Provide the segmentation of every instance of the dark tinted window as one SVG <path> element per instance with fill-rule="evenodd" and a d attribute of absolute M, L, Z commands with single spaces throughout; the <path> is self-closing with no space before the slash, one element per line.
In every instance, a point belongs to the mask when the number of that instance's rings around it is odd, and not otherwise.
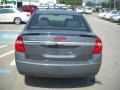
<path fill-rule="evenodd" d="M 15 12 L 11 9 L 1 9 L 0 12 L 0 14 L 9 13 L 13 13 Z"/>
<path fill-rule="evenodd" d="M 4 8 L 10 8 L 12 6 L 4 6 Z"/>
<path fill-rule="evenodd" d="M 0 6 L 0 8 L 3 8 L 3 6 Z"/>
<path fill-rule="evenodd" d="M 43 29 L 51 29 L 55 30 L 53 29 L 69 30 L 84 30 L 88 31 L 88 27 L 86 23 L 82 17 L 78 15 L 63 15 L 65 14 L 61 15 L 58 14 L 40 15 L 37 14 L 33 16 L 31 21 L 30 22 L 29 26 L 29 30 L 40 29 L 38 30 Z"/>
<path fill-rule="evenodd" d="M 6 6 L 2 5 L 4 6 L 0 6 L 0 8 L 11 8 L 13 6 Z"/>

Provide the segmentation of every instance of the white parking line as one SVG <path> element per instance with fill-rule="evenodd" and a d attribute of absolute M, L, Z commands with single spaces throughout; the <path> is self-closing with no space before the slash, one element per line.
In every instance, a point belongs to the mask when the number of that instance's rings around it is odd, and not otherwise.
<path fill-rule="evenodd" d="M 15 61 L 15 57 L 10 64 L 10 66 L 15 66 L 16 65 Z"/>
<path fill-rule="evenodd" d="M 12 50 L 8 52 L 0 55 L 0 58 L 2 58 L 12 53 L 14 53 L 14 50 Z"/>
<path fill-rule="evenodd" d="M 1 47 L 0 45 L 0 49 L 8 46 L 9 45 L 2 45 Z"/>

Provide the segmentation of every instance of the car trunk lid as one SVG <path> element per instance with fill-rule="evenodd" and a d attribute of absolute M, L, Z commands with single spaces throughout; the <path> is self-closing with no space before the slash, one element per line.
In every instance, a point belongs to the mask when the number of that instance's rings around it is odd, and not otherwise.
<path fill-rule="evenodd" d="M 93 33 L 89 32 L 73 32 L 65 31 L 64 33 L 60 31 L 51 31 L 47 32 L 38 31 L 40 32 L 34 31 L 36 32 L 24 32 L 26 33 L 22 34 L 23 38 L 23 40 L 25 47 L 25 55 L 27 59 L 38 60 L 59 60 L 57 61 L 68 60 L 68 61 L 72 60 L 76 61 L 81 60 L 88 60 L 92 57 L 93 53 L 93 48 L 95 47 L 95 43 L 96 37 Z"/>

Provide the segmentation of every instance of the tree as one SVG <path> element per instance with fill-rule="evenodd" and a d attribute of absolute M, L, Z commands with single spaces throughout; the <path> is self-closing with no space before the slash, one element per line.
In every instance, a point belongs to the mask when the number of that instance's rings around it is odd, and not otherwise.
<path fill-rule="evenodd" d="M 108 7 L 108 3 L 104 1 L 104 2 L 101 3 L 101 4 L 103 8 L 107 8 Z"/>
<path fill-rule="evenodd" d="M 109 8 L 113 9 L 117 8 L 115 9 L 120 9 L 120 0 L 109 0 Z"/>
<path fill-rule="evenodd" d="M 82 5 L 82 0 L 59 0 L 58 2 L 62 4 L 73 5 L 77 5 L 78 6 Z"/>
<path fill-rule="evenodd" d="M 96 4 L 94 3 L 90 1 L 89 0 L 86 4 L 86 6 L 94 6 Z"/>

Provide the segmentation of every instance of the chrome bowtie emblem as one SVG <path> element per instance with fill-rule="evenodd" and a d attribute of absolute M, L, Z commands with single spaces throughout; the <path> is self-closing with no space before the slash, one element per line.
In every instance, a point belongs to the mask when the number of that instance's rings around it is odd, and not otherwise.
<path fill-rule="evenodd" d="M 63 42 L 56 42 L 56 45 L 63 45 Z"/>

